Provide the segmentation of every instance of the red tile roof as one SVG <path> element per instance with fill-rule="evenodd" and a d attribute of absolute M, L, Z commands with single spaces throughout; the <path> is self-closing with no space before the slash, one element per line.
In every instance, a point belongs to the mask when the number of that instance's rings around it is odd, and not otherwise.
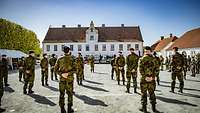
<path fill-rule="evenodd" d="M 173 36 L 171 37 L 165 38 L 156 42 L 156 43 L 151 46 L 152 50 L 159 52 L 160 51 L 163 49 L 169 44 L 179 38 L 175 37 L 177 36 Z"/>
<path fill-rule="evenodd" d="M 196 28 L 198 29 L 194 29 L 183 34 L 179 39 L 175 41 L 173 45 L 166 50 L 171 50 L 174 49 L 172 48 L 176 46 L 176 47 L 184 49 L 182 48 L 193 48 L 200 47 L 200 28 Z"/>
<path fill-rule="evenodd" d="M 96 27 L 94 28 L 98 30 L 98 41 L 101 42 L 119 41 L 121 42 L 128 41 L 142 41 L 143 43 L 143 40 L 139 26 L 135 27 Z M 51 42 L 85 42 L 85 40 L 86 34 L 85 34 L 88 27 L 75 27 L 71 28 L 67 27 L 65 28 L 49 28 L 44 40 L 43 39 L 43 43 L 48 42 L 48 43 Z"/>

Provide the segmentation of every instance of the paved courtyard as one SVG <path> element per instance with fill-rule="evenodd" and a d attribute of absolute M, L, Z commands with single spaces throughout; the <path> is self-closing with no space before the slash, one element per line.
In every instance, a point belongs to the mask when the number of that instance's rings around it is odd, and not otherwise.
<path fill-rule="evenodd" d="M 77 111 L 74 113 L 140 113 L 139 109 L 140 105 L 140 91 L 138 87 L 138 94 L 133 93 L 133 88 L 131 88 L 131 94 L 125 93 L 126 87 L 122 85 L 117 85 L 117 80 L 111 80 L 110 74 L 111 66 L 107 64 L 96 64 L 95 67 L 95 73 L 90 73 L 88 65 L 85 65 L 85 81 L 83 82 L 83 86 L 78 86 L 75 79 L 74 84 L 75 88 L 74 103 L 74 109 Z M 2 102 L 2 108 L 6 108 L 6 113 L 59 113 L 60 109 L 58 103 L 59 96 L 58 85 L 58 81 L 51 81 L 49 77 L 49 87 L 43 87 L 41 84 L 41 80 L 40 67 L 36 71 L 36 75 L 35 84 L 33 89 L 36 93 L 29 95 L 24 95 L 22 91 L 23 87 L 23 83 L 18 81 L 18 73 L 13 73 L 9 74 L 9 82 L 10 86 L 5 88 L 5 90 Z M 160 76 L 161 81 L 161 85 L 156 87 L 157 104 L 157 108 L 159 112 L 166 113 L 195 113 L 200 112 L 200 75 L 197 75 L 197 77 L 191 77 L 189 71 L 185 84 L 184 93 L 182 94 L 178 93 L 178 89 L 176 89 L 174 94 L 169 92 L 170 88 L 171 77 L 169 72 L 165 71 L 161 71 Z M 148 111 L 152 112 L 150 104 L 148 100 Z M 178 88 L 178 81 L 176 85 Z M 139 87 L 139 81 L 138 84 Z M 66 101 L 67 104 L 67 98 Z"/>

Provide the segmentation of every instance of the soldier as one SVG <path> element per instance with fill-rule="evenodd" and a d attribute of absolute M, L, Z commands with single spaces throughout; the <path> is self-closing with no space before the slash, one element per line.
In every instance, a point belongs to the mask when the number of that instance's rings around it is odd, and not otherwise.
<path fill-rule="evenodd" d="M 117 68 L 116 67 L 117 72 L 116 70 L 117 74 L 116 72 L 117 77 L 118 85 L 120 85 L 120 74 L 121 72 L 123 83 L 124 86 L 125 84 L 125 75 L 124 77 L 125 72 L 124 68 L 125 64 L 125 59 L 121 51 L 120 50 L 119 55 L 116 60 L 116 64 Z"/>
<path fill-rule="evenodd" d="M 41 73 L 42 77 L 41 78 L 42 86 L 44 86 L 44 78 L 45 80 L 45 85 L 48 86 L 48 57 L 46 53 L 44 55 L 43 53 L 43 58 L 40 63 L 41 69 Z"/>
<path fill-rule="evenodd" d="M 127 86 L 127 91 L 125 92 L 130 93 L 130 87 L 131 77 L 133 81 L 134 93 L 137 93 L 136 88 L 137 90 L 137 71 L 139 56 L 134 53 L 134 49 L 132 48 L 130 48 L 130 53 L 132 53 L 128 55 L 126 59 L 127 69 L 126 74 L 127 80 L 127 84 L 126 88 Z"/>
<path fill-rule="evenodd" d="M 6 55 L 2 55 L 2 72 L 5 86 L 9 86 L 8 81 L 8 61 Z"/>
<path fill-rule="evenodd" d="M 55 72 L 57 72 L 60 76 L 59 89 L 60 93 L 59 104 L 61 109 L 61 113 L 66 113 L 64 105 L 65 105 L 65 92 L 67 93 L 68 97 L 68 113 L 72 113 L 75 111 L 72 109 L 73 101 L 73 81 L 74 79 L 73 74 L 75 70 L 74 61 L 71 55 L 69 55 L 70 48 L 66 46 L 64 46 L 64 51 L 65 55 L 57 60 L 55 67 Z"/>
<path fill-rule="evenodd" d="M 169 59 L 169 71 L 167 72 L 171 72 L 172 68 L 171 64 L 172 62 L 172 56 L 170 54 Z"/>
<path fill-rule="evenodd" d="M 190 71 L 191 67 L 191 59 L 190 55 L 188 55 L 187 62 L 188 67 L 188 71 Z"/>
<path fill-rule="evenodd" d="M 91 72 L 94 72 L 94 56 L 92 54 L 89 59 L 89 63 L 91 68 Z"/>
<path fill-rule="evenodd" d="M 35 66 L 36 60 L 35 56 L 34 51 L 29 51 L 29 55 L 26 59 L 25 57 L 24 66 L 25 76 L 24 81 L 25 81 L 23 89 L 23 93 L 26 94 L 27 94 L 27 87 L 29 87 L 28 89 L 28 93 L 34 93 L 34 91 L 32 89 L 34 84 L 35 74 Z"/>
<path fill-rule="evenodd" d="M 191 76 L 195 77 L 196 73 L 195 71 L 196 67 L 196 62 L 194 56 L 192 56 L 191 67 L 192 75 Z"/>
<path fill-rule="evenodd" d="M 169 58 L 167 56 L 165 60 L 166 70 L 169 70 Z"/>
<path fill-rule="evenodd" d="M 51 80 L 53 80 L 53 74 L 55 76 L 55 80 L 58 80 L 57 75 L 54 71 L 54 67 L 57 60 L 57 57 L 56 59 L 55 54 L 52 54 L 52 58 L 49 59 L 49 63 L 51 67 Z"/>
<path fill-rule="evenodd" d="M 3 96 L 4 91 L 3 82 L 3 67 L 4 69 L 2 61 L 0 59 L 0 113 L 4 112 L 6 110 L 2 108 L 1 107 L 1 100 Z"/>
<path fill-rule="evenodd" d="M 84 65 L 84 61 L 82 56 L 81 53 L 78 53 L 78 57 L 76 59 L 76 69 L 77 81 L 78 85 L 82 85 L 83 75 Z"/>
<path fill-rule="evenodd" d="M 180 87 L 179 92 L 183 93 L 184 82 L 183 79 L 183 72 L 182 74 L 184 64 L 184 60 L 183 56 L 179 53 L 178 52 L 178 47 L 175 47 L 173 48 L 174 54 L 172 57 L 172 63 L 171 61 L 172 69 L 172 79 L 171 88 L 171 92 L 174 93 L 175 85 L 176 81 L 176 77 L 177 77 L 180 83 L 179 87 L 179 89 Z"/>
<path fill-rule="evenodd" d="M 161 65 L 160 64 L 161 70 L 162 71 L 163 71 L 163 67 L 164 57 L 163 59 L 162 55 L 160 55 L 160 59 Z"/>
<path fill-rule="evenodd" d="M 147 46 L 147 47 L 144 48 L 144 56 L 139 59 L 139 69 L 141 76 L 140 84 L 141 92 L 141 100 L 142 108 L 140 108 L 140 111 L 142 111 L 146 113 L 147 111 L 147 90 L 149 93 L 150 98 L 149 98 L 152 105 L 152 111 L 155 112 L 156 112 L 156 97 L 154 92 L 156 87 L 155 76 L 156 78 L 156 70 L 157 66 L 155 65 L 157 65 L 156 60 L 151 53 L 151 48 Z"/>
<path fill-rule="evenodd" d="M 111 78 L 113 81 L 114 77 L 113 79 L 114 75 L 114 71 L 116 74 L 116 62 L 115 64 L 116 59 L 116 55 L 115 54 L 111 60 L 111 67 L 112 65 L 111 74 Z"/>
<path fill-rule="evenodd" d="M 156 52 L 153 53 L 153 54 L 156 60 L 156 67 L 157 65 L 156 72 L 157 84 L 160 85 L 159 83 L 160 81 L 159 75 L 161 63 L 159 56 L 158 58 Z"/>
<path fill-rule="evenodd" d="M 21 83 L 22 76 L 24 80 L 24 57 L 21 57 L 21 58 L 18 63 L 19 73 L 19 80 Z"/>
<path fill-rule="evenodd" d="M 186 80 L 186 76 L 187 68 L 187 56 L 185 51 L 182 52 L 182 53 L 184 60 L 183 73 L 185 81 Z"/>
<path fill-rule="evenodd" d="M 199 74 L 200 72 L 200 54 L 199 52 L 196 56 L 196 61 L 197 59 L 196 66 L 196 74 Z"/>

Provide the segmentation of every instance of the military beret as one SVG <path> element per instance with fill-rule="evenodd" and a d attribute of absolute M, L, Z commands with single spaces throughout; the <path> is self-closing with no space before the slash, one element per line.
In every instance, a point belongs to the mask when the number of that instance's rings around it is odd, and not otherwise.
<path fill-rule="evenodd" d="M 173 47 L 174 50 L 178 51 L 178 47 L 174 46 L 176 47 Z"/>
<path fill-rule="evenodd" d="M 143 50 L 150 50 L 151 52 L 151 47 L 147 46 L 143 48 L 145 49 Z"/>
<path fill-rule="evenodd" d="M 64 46 L 63 51 L 66 53 L 68 53 L 70 49 L 68 46 Z"/>
<path fill-rule="evenodd" d="M 29 53 L 30 54 L 34 53 L 34 51 L 30 50 Z"/>
<path fill-rule="evenodd" d="M 123 52 L 119 51 L 120 54 Z"/>
<path fill-rule="evenodd" d="M 133 50 L 134 52 L 134 48 L 130 48 L 129 50 Z"/>
<path fill-rule="evenodd" d="M 56 56 L 54 55 L 56 54 L 52 54 L 52 57 Z"/>
<path fill-rule="evenodd" d="M 45 52 L 43 55 L 43 57 L 47 55 Z"/>
<path fill-rule="evenodd" d="M 8 55 L 3 54 L 2 57 L 6 57 Z"/>

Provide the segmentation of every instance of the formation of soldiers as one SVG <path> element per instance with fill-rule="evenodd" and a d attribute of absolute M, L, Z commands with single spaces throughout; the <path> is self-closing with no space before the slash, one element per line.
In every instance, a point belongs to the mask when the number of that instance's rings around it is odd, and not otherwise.
<path fill-rule="evenodd" d="M 153 112 L 156 112 L 156 96 L 154 92 L 156 88 L 156 81 L 159 86 L 160 79 L 159 74 L 160 70 L 164 70 L 164 64 L 166 68 L 166 69 L 172 72 L 171 92 L 174 93 L 175 86 L 177 77 L 180 83 L 179 88 L 179 92 L 183 93 L 184 82 L 184 78 L 186 79 L 186 71 L 192 71 L 192 76 L 195 76 L 196 73 L 199 73 L 200 58 L 200 54 L 198 54 L 194 57 L 187 56 L 184 52 L 180 54 L 177 47 L 173 47 L 174 53 L 172 56 L 166 58 L 164 63 L 164 59 L 161 55 L 159 58 L 155 51 L 153 53 L 150 47 L 144 47 L 144 55 L 141 57 L 136 54 L 135 53 L 133 48 L 130 48 L 130 54 L 125 58 L 120 51 L 118 56 L 114 55 L 113 59 L 111 61 L 112 70 L 111 71 L 111 77 L 112 81 L 115 77 L 119 86 L 122 79 L 122 83 L 126 88 L 126 92 L 130 94 L 131 79 L 133 82 L 134 93 L 137 93 L 137 79 L 139 74 L 140 76 L 141 102 L 141 106 L 140 111 L 147 112 L 147 92 L 149 93 L 149 97 Z M 59 76 L 59 90 L 60 94 L 59 99 L 59 105 L 62 113 L 73 113 L 74 111 L 72 107 L 73 105 L 74 74 L 76 74 L 77 85 L 83 85 L 84 75 L 84 60 L 80 52 L 76 58 L 72 56 L 69 47 L 65 46 L 63 50 L 64 56 L 57 59 L 54 53 L 49 60 L 47 54 L 43 53 L 43 57 L 40 61 L 41 73 L 41 82 L 42 86 L 48 86 L 48 74 L 49 66 L 50 64 L 51 80 L 58 80 L 57 74 Z M 32 89 L 34 85 L 35 75 L 35 64 L 38 59 L 35 55 L 34 51 L 29 51 L 29 56 L 25 58 L 23 57 L 19 60 L 18 64 L 19 72 L 19 82 L 24 81 L 23 93 L 28 94 L 35 93 Z M 5 87 L 9 86 L 7 78 L 8 78 L 8 64 L 5 55 L 2 55 L 2 59 L 0 63 L 1 68 L 0 73 L 0 99 L 2 98 L 4 89 L 3 90 L 5 84 Z M 93 54 L 88 58 L 88 62 L 90 66 L 92 74 L 94 72 L 95 62 Z M 68 103 L 67 112 L 65 109 L 65 92 L 68 96 Z M 0 113 L 6 110 L 1 108 L 0 108 Z M 126 77 L 127 82 L 124 81 Z"/>

